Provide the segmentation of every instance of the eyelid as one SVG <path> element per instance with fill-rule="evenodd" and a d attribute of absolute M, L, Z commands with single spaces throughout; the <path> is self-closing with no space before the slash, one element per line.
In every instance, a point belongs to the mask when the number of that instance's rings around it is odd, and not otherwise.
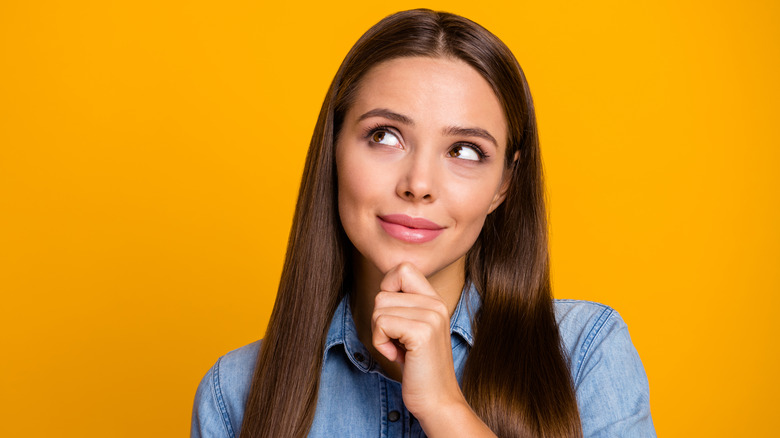
<path fill-rule="evenodd" d="M 401 134 L 399 130 L 391 126 L 385 124 L 379 123 L 370 126 L 364 130 L 364 134 L 363 135 L 366 140 L 370 139 L 373 134 L 379 131 L 385 131 L 393 135 L 398 139 L 399 143 L 403 143 Z"/>
<path fill-rule="evenodd" d="M 364 136 L 368 137 L 369 135 L 374 133 L 376 131 L 380 130 L 397 131 L 397 129 L 393 127 L 383 123 L 375 123 L 368 126 L 364 129 Z"/>

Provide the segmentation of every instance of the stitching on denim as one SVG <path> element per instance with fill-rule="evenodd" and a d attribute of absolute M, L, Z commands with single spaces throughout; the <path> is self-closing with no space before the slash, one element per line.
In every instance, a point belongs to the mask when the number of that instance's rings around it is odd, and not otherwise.
<path fill-rule="evenodd" d="M 220 412 L 220 416 L 223 421 L 223 424 L 230 438 L 234 438 L 235 436 L 224 401 L 221 390 L 221 386 L 219 377 L 220 375 L 219 370 L 222 358 L 220 357 L 214 367 L 212 378 L 214 383 L 214 387 L 215 395 Z"/>
<path fill-rule="evenodd" d="M 460 335 L 470 346 L 473 345 L 473 338 L 466 328 L 456 322 L 459 321 L 460 313 L 462 312 L 461 305 L 459 304 L 452 318 L 451 333 L 456 333 Z"/>
<path fill-rule="evenodd" d="M 387 438 L 389 434 L 389 425 L 387 417 L 388 411 L 389 410 L 388 403 L 389 392 L 387 387 L 388 383 L 386 379 L 379 378 L 380 394 L 380 404 L 381 408 L 380 417 L 380 434 L 382 438 Z"/>
<path fill-rule="evenodd" d="M 606 326 L 606 322 L 615 311 L 611 308 L 604 306 L 605 307 L 602 311 L 593 327 L 588 334 L 588 335 L 580 350 L 581 352 L 578 358 L 577 371 L 574 380 L 575 384 L 579 379 L 580 373 L 582 370 L 582 365 L 592 346 L 596 337 L 600 334 L 601 330 Z"/>
<path fill-rule="evenodd" d="M 583 304 L 581 303 L 591 304 L 595 305 L 604 309 L 611 309 L 610 306 L 605 305 L 605 304 L 593 301 L 578 299 L 556 298 L 552 301 L 557 302 L 564 304 Z"/>
<path fill-rule="evenodd" d="M 450 328 L 452 332 L 458 333 L 469 345 L 469 347 L 473 346 L 473 336 L 469 329 L 459 323 L 460 319 L 460 314 L 464 311 L 463 307 L 464 307 L 470 321 L 473 324 L 472 312 L 470 307 L 471 295 L 472 293 L 476 294 L 477 292 L 473 288 L 473 284 L 467 284 L 463 291 L 459 302 L 452 317 Z"/>
<path fill-rule="evenodd" d="M 452 316 L 451 324 L 449 329 L 453 330 L 457 327 L 458 327 L 457 321 L 459 321 L 459 314 L 460 316 L 462 302 L 464 301 L 462 294 L 461 296 L 461 297 L 457 305 L 454 313 Z M 466 293 L 465 291 L 461 293 Z"/>
<path fill-rule="evenodd" d="M 362 344 L 357 335 L 353 319 L 351 322 L 351 309 L 346 305 L 344 313 L 342 330 L 343 344 L 347 358 L 351 363 L 361 371 L 365 373 L 370 372 L 373 364 L 373 360 L 368 352 Z M 357 361 L 354 357 L 355 352 L 360 352 L 368 360 L 368 364 L 364 364 Z"/>

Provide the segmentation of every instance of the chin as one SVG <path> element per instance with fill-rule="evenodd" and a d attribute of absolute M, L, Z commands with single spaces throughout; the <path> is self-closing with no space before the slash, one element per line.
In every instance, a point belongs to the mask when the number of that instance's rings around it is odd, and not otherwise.
<path fill-rule="evenodd" d="M 431 257 L 422 255 L 412 254 L 400 254 L 393 257 L 386 257 L 373 265 L 384 275 L 398 265 L 404 262 L 410 263 L 420 270 L 425 277 L 431 277 L 453 263 L 457 260 L 447 261 L 433 261 Z"/>

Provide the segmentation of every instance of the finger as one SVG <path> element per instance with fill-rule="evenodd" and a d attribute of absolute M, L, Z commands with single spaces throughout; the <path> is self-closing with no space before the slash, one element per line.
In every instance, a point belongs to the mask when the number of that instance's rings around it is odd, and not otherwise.
<path fill-rule="evenodd" d="M 412 321 L 421 322 L 432 326 L 436 329 L 444 329 L 449 327 L 449 319 L 442 313 L 438 310 L 415 307 L 386 307 L 379 309 L 375 309 L 372 318 L 372 330 L 375 328 L 377 319 L 382 315 L 393 316 L 406 319 Z"/>
<path fill-rule="evenodd" d="M 377 317 L 373 324 L 372 343 L 377 349 L 390 360 L 396 360 L 395 352 L 390 351 L 388 344 L 396 345 L 391 342 L 395 339 L 402 344 L 403 348 L 408 351 L 418 351 L 422 345 L 429 344 L 431 340 L 435 339 L 436 330 L 430 323 L 418 321 L 395 315 L 383 314 Z M 384 353 L 386 351 L 394 357 L 392 358 Z"/>
<path fill-rule="evenodd" d="M 376 320 L 372 318 L 372 343 L 378 352 L 387 358 L 390 362 L 400 362 L 403 357 L 404 350 L 402 344 L 394 338 L 390 337 L 383 327 L 376 325 Z M 382 326 L 385 322 L 383 317 Z"/>
<path fill-rule="evenodd" d="M 374 344 L 374 346 L 378 352 L 388 359 L 389 361 L 394 362 L 402 363 L 405 356 L 405 352 L 402 348 L 402 346 L 397 344 L 393 340 L 379 344 Z"/>
<path fill-rule="evenodd" d="M 374 309 L 381 309 L 391 307 L 415 307 L 445 312 L 447 311 L 446 306 L 439 297 L 433 297 L 425 295 L 410 293 L 404 293 L 381 291 L 375 296 Z"/>
<path fill-rule="evenodd" d="M 411 293 L 424 295 L 441 298 L 418 268 L 409 262 L 403 262 L 392 269 L 386 274 L 380 284 L 380 290 L 385 291 Z"/>

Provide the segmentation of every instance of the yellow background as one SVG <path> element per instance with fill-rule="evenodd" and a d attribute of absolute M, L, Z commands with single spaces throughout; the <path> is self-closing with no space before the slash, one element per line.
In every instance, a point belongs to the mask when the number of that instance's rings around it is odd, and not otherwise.
<path fill-rule="evenodd" d="M 550 203 L 553 275 L 556 296 L 601 301 L 615 307 L 627 321 L 650 380 L 653 417 L 660 436 L 772 436 L 778 409 L 778 297 L 780 282 L 778 103 L 780 99 L 780 9 L 775 1 L 633 1 L 393 2 L 315 3 L 247 1 L 4 1 L 0 5 L 0 415 L 0 436 L 185 436 L 189 431 L 191 404 L 197 383 L 219 355 L 262 337 L 275 294 L 305 152 L 325 90 L 348 47 L 372 24 L 395 10 L 421 6 L 458 12 L 484 25 L 507 43 L 525 68 L 537 106 Z"/>

